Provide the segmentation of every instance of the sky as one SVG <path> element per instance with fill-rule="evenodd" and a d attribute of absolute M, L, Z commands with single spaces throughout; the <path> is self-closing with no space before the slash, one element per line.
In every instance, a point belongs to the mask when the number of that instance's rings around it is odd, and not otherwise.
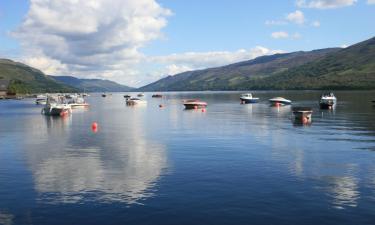
<path fill-rule="evenodd" d="M 0 0 L 0 58 L 7 58 L 22 62 L 39 69 L 50 75 L 69 75 L 81 78 L 98 78 L 111 80 L 134 87 L 139 87 L 164 77 L 186 71 L 214 67 L 251 59 L 259 56 L 285 52 L 304 51 L 332 47 L 346 47 L 375 36 L 375 0 L 265 0 L 259 1 L 237 0 L 64 0 Z"/>

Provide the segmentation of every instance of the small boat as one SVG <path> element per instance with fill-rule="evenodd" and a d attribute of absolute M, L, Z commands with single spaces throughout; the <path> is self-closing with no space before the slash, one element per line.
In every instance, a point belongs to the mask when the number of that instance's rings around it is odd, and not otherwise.
<path fill-rule="evenodd" d="M 125 97 L 123 98 L 129 99 L 127 98 L 131 98 L 131 95 L 127 94 L 123 96 Z"/>
<path fill-rule="evenodd" d="M 65 103 L 65 101 L 64 97 L 60 96 L 56 97 L 49 96 L 48 98 L 47 96 L 47 101 L 45 107 L 42 109 L 42 113 L 45 115 L 50 116 L 62 116 L 69 115 L 71 112 L 71 107 L 70 105 Z"/>
<path fill-rule="evenodd" d="M 296 122 L 300 122 L 304 124 L 309 123 L 311 122 L 312 118 L 312 112 L 313 112 L 312 108 L 308 107 L 293 107 L 292 110 L 294 117 L 294 118 Z"/>
<path fill-rule="evenodd" d="M 332 109 L 335 105 L 337 101 L 337 99 L 333 93 L 332 92 L 330 93 L 326 93 L 322 94 L 322 95 L 320 99 L 319 104 L 321 109 Z"/>
<path fill-rule="evenodd" d="M 199 100 L 200 99 L 188 99 L 190 100 L 185 100 L 183 103 L 185 107 L 185 109 L 192 109 L 205 108 L 207 107 L 207 103 Z"/>
<path fill-rule="evenodd" d="M 153 93 L 152 98 L 161 98 L 164 96 L 161 94 L 154 94 Z"/>
<path fill-rule="evenodd" d="M 126 100 L 126 104 L 130 106 L 130 105 L 145 104 L 147 103 L 147 101 L 137 98 L 131 98 Z"/>
<path fill-rule="evenodd" d="M 241 102 L 242 103 L 247 104 L 251 103 L 255 103 L 259 102 L 259 98 L 254 98 L 251 93 L 245 93 L 247 94 L 242 94 L 240 98 Z"/>
<path fill-rule="evenodd" d="M 144 95 L 143 93 L 140 93 L 136 96 L 141 97 L 145 96 Z"/>
<path fill-rule="evenodd" d="M 45 105 L 47 101 L 47 97 L 44 95 L 37 95 L 35 103 L 38 105 Z"/>
<path fill-rule="evenodd" d="M 276 106 L 291 105 L 292 101 L 284 98 L 282 97 L 276 97 L 269 99 L 269 103 L 270 102 L 272 106 Z"/>
<path fill-rule="evenodd" d="M 83 97 L 82 97 L 77 96 L 73 98 L 68 101 L 68 103 L 71 107 L 72 108 L 80 108 L 89 107 L 89 104 L 85 101 Z"/>
<path fill-rule="evenodd" d="M 104 93 L 100 96 L 104 97 L 108 96 Z"/>

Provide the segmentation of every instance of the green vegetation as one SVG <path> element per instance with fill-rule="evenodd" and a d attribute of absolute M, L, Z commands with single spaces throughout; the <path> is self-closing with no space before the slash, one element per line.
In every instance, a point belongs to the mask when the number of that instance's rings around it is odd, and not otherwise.
<path fill-rule="evenodd" d="M 79 89 L 86 92 L 125 92 L 130 91 L 135 89 L 115 82 L 107 80 L 95 79 L 81 79 L 70 76 L 49 76 L 52 78 L 66 85 L 68 85 Z"/>
<path fill-rule="evenodd" d="M 375 89 L 375 38 L 373 38 L 344 49 L 336 48 L 318 50 L 307 52 L 298 52 L 259 57 L 255 59 L 226 66 L 196 71 L 191 71 L 167 77 L 141 88 L 142 91 L 172 91 L 217 90 L 283 89 Z"/>
<path fill-rule="evenodd" d="M 7 90 L 11 93 L 24 94 L 28 93 L 51 92 L 73 92 L 77 91 L 77 89 L 57 82 L 47 76 L 39 70 L 33 68 L 21 63 L 15 62 L 11 60 L 5 59 L 0 59 L 0 79 L 5 79 L 11 81 Z"/>

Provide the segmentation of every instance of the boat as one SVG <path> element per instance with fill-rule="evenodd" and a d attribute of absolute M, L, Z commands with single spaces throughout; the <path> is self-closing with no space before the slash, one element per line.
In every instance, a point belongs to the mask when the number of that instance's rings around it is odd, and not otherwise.
<path fill-rule="evenodd" d="M 292 110 L 294 116 L 295 122 L 300 122 L 304 124 L 309 123 L 311 122 L 312 118 L 312 112 L 313 112 L 312 108 L 308 107 L 293 107 Z"/>
<path fill-rule="evenodd" d="M 146 104 L 147 102 L 147 101 L 137 98 L 130 98 L 126 100 L 126 104 L 130 106 L 133 105 L 142 104 Z"/>
<path fill-rule="evenodd" d="M 44 95 L 38 95 L 37 94 L 35 103 L 38 105 L 45 105 L 47 101 L 47 97 Z"/>
<path fill-rule="evenodd" d="M 144 95 L 143 93 L 140 93 L 136 96 L 141 97 L 145 96 Z"/>
<path fill-rule="evenodd" d="M 72 98 L 68 101 L 68 105 L 69 104 L 71 108 L 80 108 L 89 107 L 89 104 L 85 101 L 83 97 L 76 96 Z"/>
<path fill-rule="evenodd" d="M 185 107 L 185 109 L 192 109 L 205 108 L 207 107 L 207 103 L 199 100 L 200 99 L 188 99 L 190 100 L 185 100 L 183 103 Z"/>
<path fill-rule="evenodd" d="M 164 96 L 161 94 L 154 94 L 153 93 L 152 98 L 161 98 Z"/>
<path fill-rule="evenodd" d="M 108 96 L 104 93 L 100 96 L 104 97 Z"/>
<path fill-rule="evenodd" d="M 254 98 L 251 93 L 245 93 L 247 94 L 242 94 L 240 98 L 241 99 L 241 103 L 247 104 L 251 103 L 255 103 L 259 102 L 259 98 Z"/>
<path fill-rule="evenodd" d="M 292 103 L 292 101 L 284 98 L 282 97 L 275 97 L 270 99 L 269 98 L 269 102 L 270 102 L 272 106 L 276 106 L 291 105 Z"/>
<path fill-rule="evenodd" d="M 322 94 L 321 98 L 320 99 L 319 104 L 321 109 L 332 109 L 335 105 L 337 103 L 337 99 L 333 93 L 332 92 L 330 93 L 326 93 Z"/>
<path fill-rule="evenodd" d="M 69 104 L 65 103 L 65 98 L 62 96 L 52 97 L 54 96 L 48 96 L 47 99 L 45 107 L 42 110 L 42 114 L 49 116 L 62 116 L 69 115 L 71 112 L 71 107 Z"/>
<path fill-rule="evenodd" d="M 127 98 L 131 98 L 131 95 L 127 94 L 123 96 L 125 97 L 123 98 L 129 99 Z"/>

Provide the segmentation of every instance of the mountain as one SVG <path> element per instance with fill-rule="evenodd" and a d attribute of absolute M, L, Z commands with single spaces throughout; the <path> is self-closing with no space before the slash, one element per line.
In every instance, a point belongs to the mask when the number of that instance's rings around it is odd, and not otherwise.
<path fill-rule="evenodd" d="M 125 92 L 130 91 L 135 89 L 124 85 L 122 85 L 112 81 L 99 79 L 80 79 L 75 77 L 69 76 L 49 76 L 52 78 L 62 83 L 79 89 L 86 92 Z"/>
<path fill-rule="evenodd" d="M 323 49 L 305 52 L 297 52 L 264 56 L 251 60 L 220 67 L 194 71 L 190 71 L 167 77 L 155 82 L 140 88 L 139 91 L 183 91 L 206 90 L 235 90 L 258 89 L 375 89 L 375 37 L 368 40 L 343 49 L 341 48 L 335 48 Z"/>
<path fill-rule="evenodd" d="M 51 78 L 47 76 L 41 71 L 31 67 L 24 64 L 7 59 L 0 59 L 0 80 L 5 80 L 9 81 L 8 91 L 14 93 L 19 93 L 21 94 L 26 93 L 49 92 L 73 92 L 77 91 L 77 89 L 60 83 Z"/>

